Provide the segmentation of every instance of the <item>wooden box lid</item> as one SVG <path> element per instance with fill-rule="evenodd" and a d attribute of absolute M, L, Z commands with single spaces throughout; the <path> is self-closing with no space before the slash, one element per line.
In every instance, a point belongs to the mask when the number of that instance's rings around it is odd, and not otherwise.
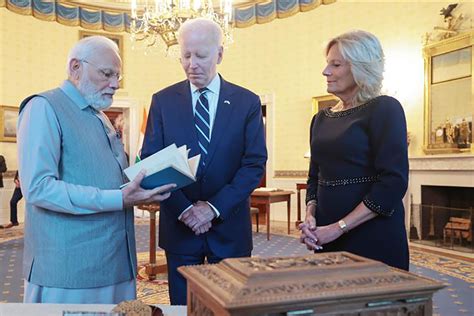
<path fill-rule="evenodd" d="M 444 286 L 440 283 L 405 271 L 390 267 L 380 262 L 372 260 L 346 252 L 332 252 L 297 257 L 247 258 L 238 258 L 226 259 L 218 264 L 199 265 L 180 267 L 179 271 L 186 278 L 191 289 L 198 290 L 200 295 L 211 299 L 226 310 L 260 308 L 299 304 L 301 305 L 332 302 L 336 303 L 342 299 L 347 300 L 397 298 L 415 297 L 419 295 L 431 294 Z"/>

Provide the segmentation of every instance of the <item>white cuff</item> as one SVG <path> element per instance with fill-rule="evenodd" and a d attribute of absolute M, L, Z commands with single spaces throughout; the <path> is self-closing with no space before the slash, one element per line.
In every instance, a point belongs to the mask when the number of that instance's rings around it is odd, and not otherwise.
<path fill-rule="evenodd" d="M 214 207 L 210 202 L 206 201 L 207 204 L 213 209 L 216 214 L 216 218 L 217 218 L 220 216 L 220 212 L 217 210 L 218 209 Z"/>
<path fill-rule="evenodd" d="M 181 214 L 179 215 L 178 220 L 181 220 L 182 217 L 185 212 L 186 212 L 194 206 L 192 204 L 189 206 L 184 210 L 183 210 Z"/>

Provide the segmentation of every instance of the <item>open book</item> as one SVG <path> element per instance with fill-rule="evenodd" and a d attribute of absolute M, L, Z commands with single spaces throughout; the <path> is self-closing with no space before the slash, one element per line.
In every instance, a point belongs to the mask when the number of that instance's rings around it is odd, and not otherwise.
<path fill-rule="evenodd" d="M 188 185 L 196 181 L 196 173 L 199 165 L 200 155 L 188 158 L 189 151 L 185 145 L 178 148 L 175 143 L 167 147 L 148 157 L 125 169 L 124 172 L 131 181 L 135 178 L 142 169 L 146 169 L 146 175 L 141 183 L 141 187 L 145 189 L 152 189 L 165 184 L 174 183 L 178 186 L 172 190 L 174 191 Z"/>

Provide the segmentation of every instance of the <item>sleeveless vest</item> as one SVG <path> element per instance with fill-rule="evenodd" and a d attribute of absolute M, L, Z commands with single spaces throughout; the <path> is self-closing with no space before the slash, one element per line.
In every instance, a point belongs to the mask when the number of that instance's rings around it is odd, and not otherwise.
<path fill-rule="evenodd" d="M 136 275 L 136 254 L 133 217 L 133 209 L 78 215 L 56 212 L 26 202 L 25 241 L 23 269 L 24 276 L 29 282 L 43 286 L 63 288 L 90 288 L 107 286 L 133 279 Z M 106 134 L 106 128 L 90 107 L 81 110 L 61 89 L 57 88 L 26 98 L 20 106 L 20 113 L 29 100 L 36 96 L 45 98 L 53 109 L 60 126 L 61 140 L 60 146 L 61 156 L 58 166 L 59 180 L 74 185 L 95 187 L 101 190 L 117 190 L 124 181 L 122 169 L 126 167 L 126 159 L 122 144 L 113 132 Z"/>

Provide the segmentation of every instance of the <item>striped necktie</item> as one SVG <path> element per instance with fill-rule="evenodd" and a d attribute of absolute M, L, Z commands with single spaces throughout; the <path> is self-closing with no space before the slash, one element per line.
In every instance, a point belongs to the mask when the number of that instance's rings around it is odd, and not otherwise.
<path fill-rule="evenodd" d="M 209 90 L 207 88 L 199 89 L 200 94 L 196 103 L 195 110 L 195 125 L 197 132 L 199 145 L 201 153 L 201 160 L 203 167 L 205 164 L 208 152 L 210 141 L 210 123 L 209 104 L 207 99 L 206 94 Z"/>

